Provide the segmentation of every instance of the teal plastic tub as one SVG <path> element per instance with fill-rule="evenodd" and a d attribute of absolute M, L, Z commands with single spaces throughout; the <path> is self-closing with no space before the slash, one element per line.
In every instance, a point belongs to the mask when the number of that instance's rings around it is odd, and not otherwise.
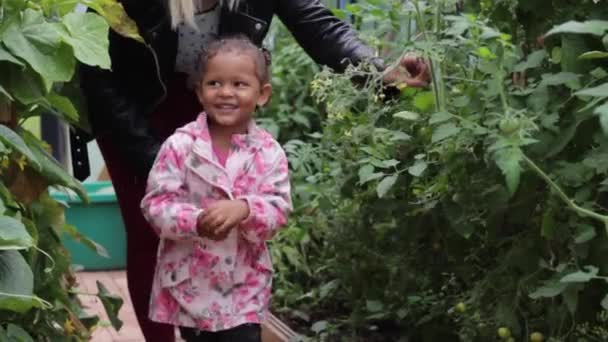
<path fill-rule="evenodd" d="M 67 204 L 70 208 L 66 208 L 65 214 L 67 223 L 76 227 L 80 233 L 104 247 L 109 254 L 109 258 L 104 257 L 79 242 L 75 241 L 67 234 L 61 237 L 65 246 L 71 254 L 73 264 L 81 266 L 86 270 L 99 270 L 124 269 L 126 265 L 126 235 L 123 221 L 112 184 L 104 181 L 83 183 L 91 202 L 87 205 L 83 204 L 77 196 L 53 191 L 52 197 Z"/>

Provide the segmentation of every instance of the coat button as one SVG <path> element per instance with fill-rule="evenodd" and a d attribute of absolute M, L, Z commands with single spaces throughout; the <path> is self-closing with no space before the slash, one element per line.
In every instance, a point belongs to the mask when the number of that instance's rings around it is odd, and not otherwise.
<path fill-rule="evenodd" d="M 176 272 L 174 272 L 176 271 L 172 272 L 171 277 L 171 281 L 176 281 Z"/>
<path fill-rule="evenodd" d="M 262 24 L 260 23 L 256 23 L 254 27 L 256 28 L 254 29 L 258 31 L 262 29 Z"/>

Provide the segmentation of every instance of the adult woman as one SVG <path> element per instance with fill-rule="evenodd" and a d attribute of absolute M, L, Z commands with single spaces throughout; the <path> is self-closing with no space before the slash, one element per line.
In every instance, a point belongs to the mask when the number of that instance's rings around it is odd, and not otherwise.
<path fill-rule="evenodd" d="M 147 45 L 141 44 L 112 32 L 110 36 L 110 52 L 113 64 L 112 72 L 83 66 L 81 73 L 82 86 L 88 101 L 90 123 L 103 155 L 114 185 L 127 231 L 127 273 L 129 289 L 139 322 L 147 341 L 174 341 L 172 327 L 152 323 L 146 318 L 158 239 L 141 215 L 139 207 L 143 194 L 147 175 L 162 141 L 178 127 L 191 120 L 201 110 L 190 85 L 196 72 L 196 56 L 198 51 L 210 37 L 239 33 L 243 33 L 259 46 L 267 33 L 272 17 L 276 14 L 284 23 L 307 53 L 318 63 L 330 66 L 337 71 L 343 71 L 347 64 L 370 60 L 382 69 L 383 61 L 374 57 L 375 52 L 360 41 L 350 27 L 333 16 L 330 11 L 317 0 L 123 0 L 122 3 L 130 17 L 135 20 Z M 416 59 L 406 58 L 401 63 L 410 73 L 396 69 L 386 74 L 385 82 L 403 82 L 413 86 L 423 86 L 428 79 L 426 65 Z"/>

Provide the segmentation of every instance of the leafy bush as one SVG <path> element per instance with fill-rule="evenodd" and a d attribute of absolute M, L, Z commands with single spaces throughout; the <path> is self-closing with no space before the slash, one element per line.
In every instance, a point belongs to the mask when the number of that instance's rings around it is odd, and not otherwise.
<path fill-rule="evenodd" d="M 74 90 L 74 75 L 77 62 L 109 69 L 110 61 L 108 53 L 108 22 L 122 34 L 138 39 L 137 31 L 133 23 L 126 17 L 122 6 L 114 0 L 44 1 L 4 0 L 0 2 L 0 333 L 1 341 L 80 341 L 89 339 L 91 330 L 98 323 L 98 317 L 90 316 L 83 312 L 75 292 L 76 283 L 68 252 L 62 245 L 60 238 L 65 233 L 103 254 L 104 249 L 80 234 L 76 228 L 66 224 L 64 218 L 64 205 L 52 199 L 48 192 L 49 186 L 74 190 L 86 202 L 87 197 L 82 185 L 65 171 L 63 167 L 52 157 L 46 144 L 21 127 L 25 119 L 46 112 L 51 113 L 72 124 L 80 124 L 77 101 L 82 100 Z M 121 298 L 109 294 L 102 284 L 98 283 L 98 295 L 106 309 L 115 328 L 119 328 L 121 323 L 116 316 L 122 302 Z M 87 5 L 100 14 L 74 12 L 76 5 Z"/>
<path fill-rule="evenodd" d="M 400 100 L 386 102 L 382 97 L 379 74 L 354 67 L 341 76 L 323 70 L 311 84 L 315 99 L 325 107 L 327 117 L 317 141 L 292 141 L 286 144 L 294 172 L 296 211 L 290 225 L 275 243 L 274 255 L 278 270 L 275 308 L 310 329 L 319 340 L 372 341 L 418 340 L 423 341 L 489 341 L 497 338 L 498 328 L 519 340 L 542 335 L 553 341 L 605 340 L 608 303 L 606 279 L 608 154 L 607 72 L 603 68 L 606 48 L 601 44 L 608 30 L 607 21 L 569 22 L 551 29 L 534 47 L 523 37 L 538 36 L 511 16 L 512 26 L 485 7 L 476 14 L 461 12 L 470 5 L 460 1 L 369 1 L 346 7 L 367 36 L 386 37 L 381 46 L 395 57 L 412 50 L 424 55 L 432 66 L 433 82 L 429 90 L 402 88 Z M 572 60 L 572 34 L 581 34 L 594 50 Z M 361 88 L 352 87 L 351 77 L 363 75 L 370 80 Z M 520 13 L 527 4 L 511 1 L 513 13 Z M 596 3 L 586 2 L 584 15 L 590 16 Z M 364 19 L 385 23 L 377 27 L 366 26 Z"/>

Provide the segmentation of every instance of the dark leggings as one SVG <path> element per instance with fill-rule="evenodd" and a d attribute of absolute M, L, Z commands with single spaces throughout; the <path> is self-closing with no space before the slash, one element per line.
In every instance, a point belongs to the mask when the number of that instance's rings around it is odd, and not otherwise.
<path fill-rule="evenodd" d="M 231 329 L 215 332 L 198 331 L 197 329 L 180 327 L 180 332 L 183 339 L 187 342 L 261 342 L 261 328 L 259 324 L 244 324 Z"/>

